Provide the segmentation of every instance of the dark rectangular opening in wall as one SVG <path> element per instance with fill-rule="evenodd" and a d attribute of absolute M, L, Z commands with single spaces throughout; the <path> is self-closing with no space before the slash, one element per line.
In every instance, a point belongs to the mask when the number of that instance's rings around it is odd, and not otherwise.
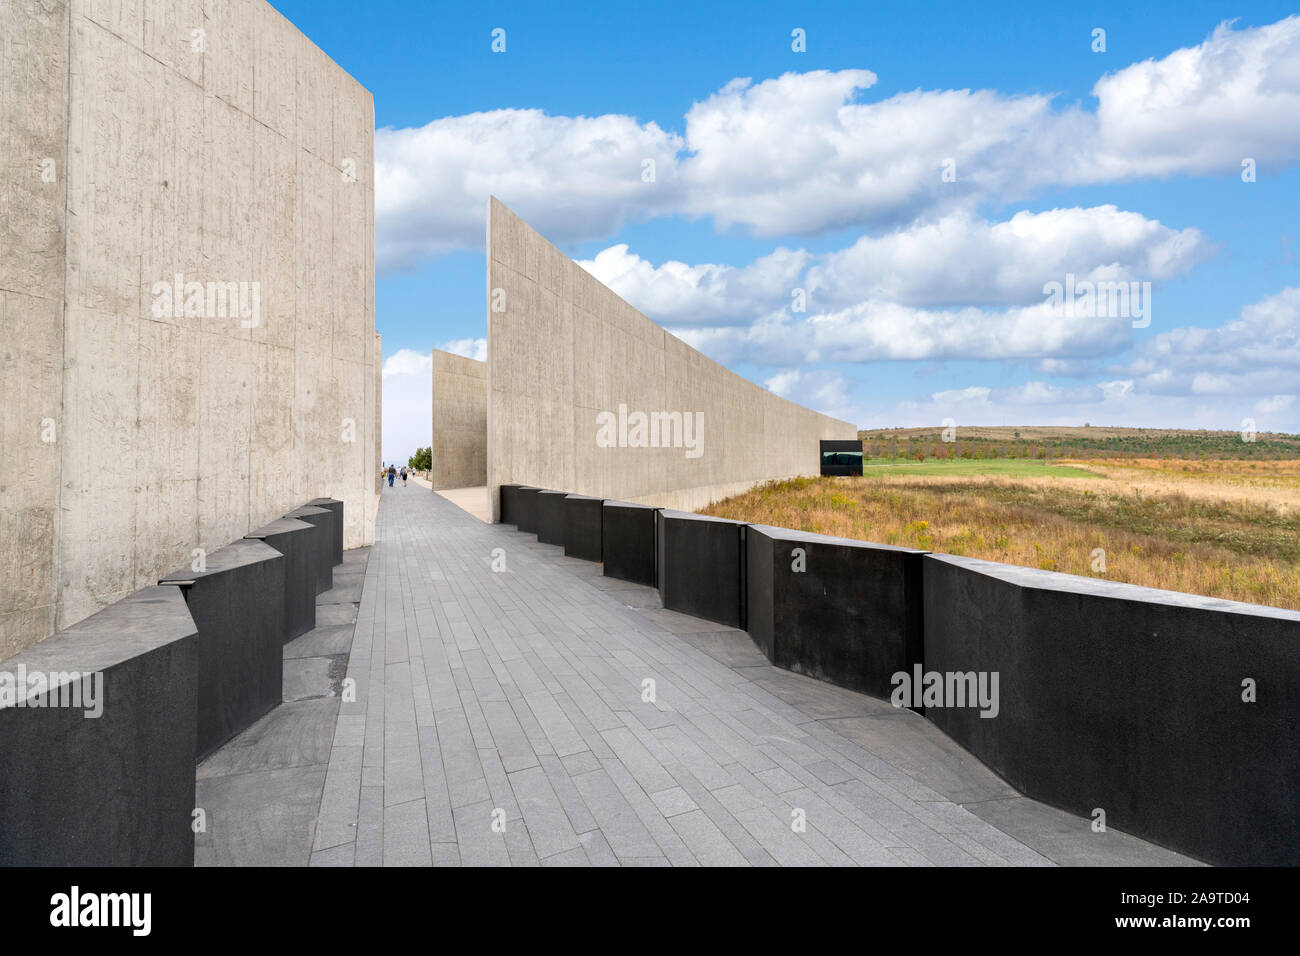
<path fill-rule="evenodd" d="M 821 460 L 821 474 L 840 476 L 863 474 L 863 459 L 862 442 L 858 440 L 822 440 L 820 444 Z"/>

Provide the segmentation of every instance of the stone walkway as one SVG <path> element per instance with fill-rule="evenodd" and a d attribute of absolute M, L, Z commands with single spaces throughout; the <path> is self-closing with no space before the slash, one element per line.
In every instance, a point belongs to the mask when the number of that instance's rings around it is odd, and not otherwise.
<path fill-rule="evenodd" d="M 435 493 L 413 485 L 383 490 L 375 545 L 369 552 L 346 675 L 356 689 L 339 707 L 326 766 L 306 764 L 321 795 L 313 830 L 300 806 L 311 803 L 309 783 L 277 791 L 244 786 L 240 806 L 223 805 L 224 832 L 207 838 L 206 862 L 248 863 L 255 834 L 287 828 L 274 845 L 289 850 L 283 861 L 330 865 L 1160 865 L 1193 861 L 1113 830 L 1097 835 L 1085 820 L 1021 797 L 922 718 L 883 702 L 771 667 L 745 633 L 665 610 L 654 590 L 602 577 L 599 565 L 570 558 L 509 526 L 484 524 Z M 291 813 L 275 805 L 297 800 Z"/>

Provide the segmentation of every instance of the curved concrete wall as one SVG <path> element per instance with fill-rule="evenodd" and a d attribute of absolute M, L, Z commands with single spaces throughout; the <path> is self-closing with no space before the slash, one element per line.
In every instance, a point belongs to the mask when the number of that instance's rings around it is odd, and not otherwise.
<path fill-rule="evenodd" d="M 431 483 L 435 490 L 483 486 L 486 482 L 487 434 L 487 363 L 435 349 L 432 354 L 432 462 Z"/>
<path fill-rule="evenodd" d="M 193 548 L 213 551 L 318 494 L 346 501 L 348 547 L 372 541 L 377 467 L 378 349 L 373 310 L 373 105 L 371 95 L 262 0 L 141 4 L 63 0 L 0 2 L 0 334 L 6 344 L 0 363 L 0 658 L 44 638 L 190 561 Z M 155 284 L 175 284 L 204 283 L 202 315 L 168 314 Z M 247 318 L 207 306 L 207 294 L 244 283 Z"/>
<path fill-rule="evenodd" d="M 820 473 L 819 440 L 856 438 L 856 426 L 800 407 L 735 374 L 697 352 L 634 309 L 524 223 L 495 198 L 488 209 L 488 354 L 487 483 L 496 521 L 499 484 L 514 482 L 689 511 L 767 480 Z M 629 447 L 636 437 L 633 415 L 639 412 L 702 415 L 698 456 L 689 450 L 682 431 L 674 431 L 678 447 Z M 627 434 L 629 448 L 598 445 L 601 413 L 615 420 L 607 433 L 619 441 Z M 620 420 L 620 405 L 628 417 L 626 433 Z"/>

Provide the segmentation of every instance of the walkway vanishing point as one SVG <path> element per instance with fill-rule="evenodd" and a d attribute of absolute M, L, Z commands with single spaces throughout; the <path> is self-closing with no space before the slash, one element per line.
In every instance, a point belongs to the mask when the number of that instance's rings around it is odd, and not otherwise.
<path fill-rule="evenodd" d="M 746 633 L 663 609 L 655 590 L 603 577 L 599 565 L 571 558 L 508 525 L 488 525 L 416 483 L 383 490 L 374 547 L 348 553 L 331 591 L 319 596 L 318 628 L 285 646 L 285 703 L 198 767 L 198 803 L 208 817 L 195 849 L 199 865 L 1177 865 L 1194 861 L 1120 832 L 1093 833 L 1090 821 L 1022 797 L 921 717 L 892 705 L 770 666 Z M 345 676 L 355 683 L 355 700 L 341 700 Z M 653 703 L 642 699 L 647 680 L 654 682 Z"/>

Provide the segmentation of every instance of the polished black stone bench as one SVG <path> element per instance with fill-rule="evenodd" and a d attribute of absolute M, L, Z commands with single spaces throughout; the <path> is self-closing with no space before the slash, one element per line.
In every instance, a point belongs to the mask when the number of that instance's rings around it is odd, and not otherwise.
<path fill-rule="evenodd" d="M 877 697 L 888 698 L 893 691 L 893 674 L 910 670 L 922 658 L 922 551 L 760 525 L 750 525 L 746 533 L 747 567 L 747 632 L 774 665 Z"/>
<path fill-rule="evenodd" d="M 312 525 L 317 531 L 312 537 L 314 558 L 313 562 L 316 585 L 316 594 L 324 593 L 332 587 L 333 576 L 334 532 L 335 516 L 331 510 L 315 506 L 302 506 L 287 513 L 285 517 L 297 519 Z"/>
<path fill-rule="evenodd" d="M 262 540 L 285 556 L 285 627 L 284 638 L 286 642 L 314 628 L 316 615 L 316 589 L 319 559 L 315 526 L 296 518 L 280 518 L 247 535 L 247 539 Z"/>
<path fill-rule="evenodd" d="M 516 496 L 518 489 L 523 486 L 516 483 L 510 483 L 499 486 L 499 523 L 517 524 L 517 513 Z"/>
<path fill-rule="evenodd" d="M 586 495 L 570 494 L 565 497 L 564 510 L 564 546 L 566 555 L 596 562 L 602 561 L 602 527 L 603 499 Z"/>
<path fill-rule="evenodd" d="M 1300 613 L 946 555 L 924 556 L 925 671 L 998 675 L 999 705 L 996 717 L 985 718 L 973 707 L 926 707 L 925 716 L 1025 795 L 1088 818 L 1103 809 L 1107 825 L 1215 864 L 1300 866 Z"/>
<path fill-rule="evenodd" d="M 662 509 L 657 516 L 656 533 L 657 585 L 664 607 L 734 627 L 745 629 L 747 614 L 747 597 L 745 524 L 727 519 Z"/>
<path fill-rule="evenodd" d="M 0 672 L 15 681 L 19 672 L 65 675 L 54 682 L 58 696 L 80 689 L 84 705 L 99 683 L 102 714 L 96 718 L 86 717 L 86 708 L 17 706 L 33 702 L 25 687 L 11 703 L 0 702 L 0 866 L 191 866 L 194 858 L 192 815 L 194 810 L 199 652 L 198 630 L 178 588 L 148 586 L 0 664 Z"/>
<path fill-rule="evenodd" d="M 565 537 L 565 503 L 566 493 L 561 491 L 541 490 L 536 497 L 537 531 L 537 540 L 542 543 L 564 546 Z"/>
<path fill-rule="evenodd" d="M 514 523 L 518 531 L 537 534 L 538 496 L 543 489 L 532 486 L 519 486 L 514 493 Z"/>
<path fill-rule="evenodd" d="M 342 564 L 344 545 L 344 502 L 331 498 L 317 498 L 307 502 L 307 506 L 323 508 L 330 511 L 334 517 L 332 531 L 331 567 Z"/>
<path fill-rule="evenodd" d="M 659 509 L 654 507 L 605 499 L 602 505 L 602 557 L 603 575 L 652 587 L 656 587 L 655 517 Z"/>
<path fill-rule="evenodd" d="M 202 759 L 282 702 L 285 588 L 285 557 L 262 541 L 243 539 L 206 555 L 206 568 L 198 573 L 187 567 L 159 581 L 180 587 L 198 632 L 198 757 Z"/>

